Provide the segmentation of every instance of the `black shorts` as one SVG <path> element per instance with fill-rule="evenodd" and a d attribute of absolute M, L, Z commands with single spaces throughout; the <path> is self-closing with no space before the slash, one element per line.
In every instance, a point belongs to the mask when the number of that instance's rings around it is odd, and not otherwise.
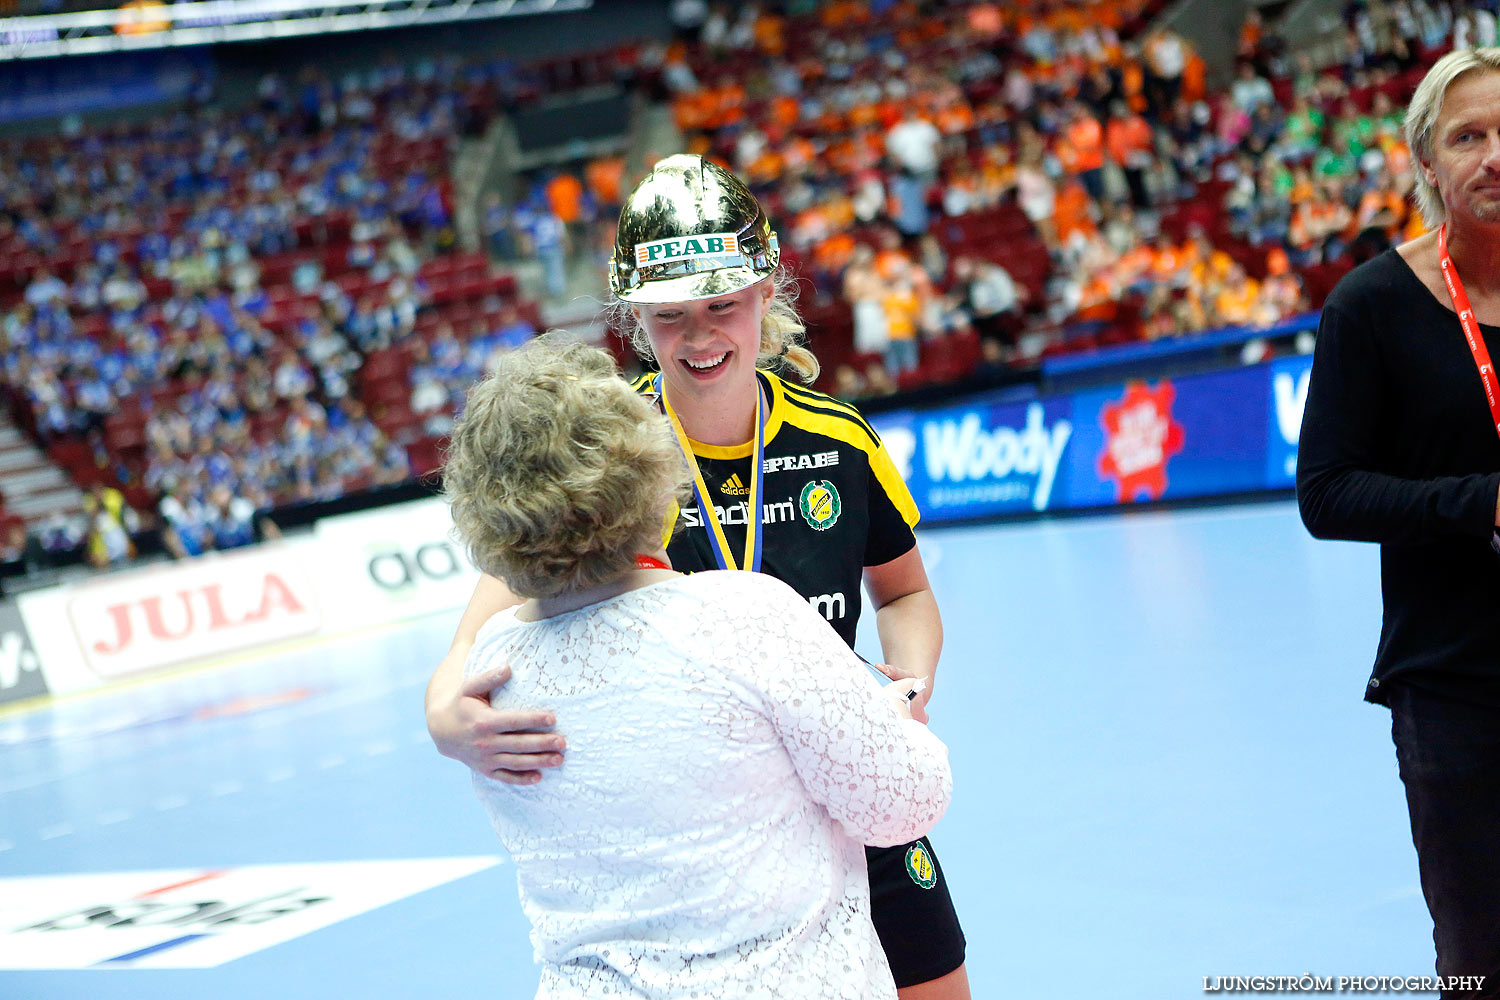
<path fill-rule="evenodd" d="M 912 844 L 886 848 L 866 847 L 871 893 L 872 918 L 898 989 L 931 981 L 951 973 L 964 963 L 965 941 L 945 879 L 927 837 Z"/>

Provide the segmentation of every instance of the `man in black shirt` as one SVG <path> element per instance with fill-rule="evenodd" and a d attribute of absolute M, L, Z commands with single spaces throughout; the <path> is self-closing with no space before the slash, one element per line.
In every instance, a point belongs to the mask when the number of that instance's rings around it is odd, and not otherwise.
<path fill-rule="evenodd" d="M 1416 198 L 1431 232 L 1359 266 L 1337 286 L 1324 306 L 1302 430 L 1296 488 L 1303 521 L 1314 536 L 1380 542 L 1384 607 L 1382 632 L 1365 699 L 1389 706 L 1426 901 L 1434 921 L 1437 967 L 1445 997 L 1500 997 L 1500 547 L 1500 390 L 1489 351 L 1500 351 L 1500 48 L 1456 51 L 1433 66 L 1413 97 L 1404 126 L 1416 166 Z"/>

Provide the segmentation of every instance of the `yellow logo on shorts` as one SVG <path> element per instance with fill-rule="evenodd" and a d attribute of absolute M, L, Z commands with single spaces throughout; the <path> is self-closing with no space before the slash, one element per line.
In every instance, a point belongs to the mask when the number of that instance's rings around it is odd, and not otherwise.
<path fill-rule="evenodd" d="M 829 529 L 835 524 L 841 513 L 841 500 L 835 487 L 830 481 L 809 481 L 800 493 L 799 506 L 802 516 L 813 529 L 820 531 Z"/>
<path fill-rule="evenodd" d="M 937 872 L 931 856 L 923 845 L 919 842 L 910 846 L 905 856 L 906 869 L 913 882 L 923 889 L 931 889 L 937 884 Z"/>

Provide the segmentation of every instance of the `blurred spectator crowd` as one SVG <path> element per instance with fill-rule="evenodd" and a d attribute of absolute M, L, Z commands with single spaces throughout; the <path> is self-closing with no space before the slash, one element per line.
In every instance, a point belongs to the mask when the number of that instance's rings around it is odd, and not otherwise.
<path fill-rule="evenodd" d="M 1211 91 L 1205 61 L 1182 36 L 1146 27 L 1162 5 L 1143 0 L 945 4 L 827 2 L 793 18 L 753 5 L 715 4 L 697 32 L 670 50 L 663 76 L 691 148 L 719 158 L 747 176 L 778 222 L 784 248 L 812 285 L 805 307 L 831 373 L 826 388 L 855 397 L 950 380 L 982 366 L 1023 366 L 1043 355 L 1232 326 L 1272 327 L 1313 309 L 1348 267 L 1423 229 L 1408 200 L 1413 166 L 1400 131 L 1401 108 L 1427 65 L 1450 47 L 1495 43 L 1495 0 L 1370 0 L 1345 6 L 1343 38 L 1321 61 L 1293 52 L 1253 8 L 1240 29 L 1233 81 Z M 1244 357 L 1264 358 L 1266 341 L 1254 341 Z"/>
<path fill-rule="evenodd" d="M 520 341 L 534 332 L 535 306 L 517 300 L 514 280 L 455 246 L 448 161 L 457 136 L 478 129 L 504 103 L 545 88 L 508 65 L 473 67 L 450 61 L 404 69 L 392 63 L 335 81 L 313 71 L 264 79 L 254 106 L 231 111 L 210 106 L 185 109 L 152 122 L 0 144 L 0 365 L 13 416 L 81 486 L 113 490 L 129 508 L 157 514 L 177 555 L 215 546 L 209 511 L 229 505 L 263 511 L 405 480 L 436 465 L 436 442 L 413 404 L 412 364 L 396 365 L 391 386 L 364 379 L 366 359 L 381 351 L 416 360 L 434 342 L 463 340 L 462 356 Z M 49 548 L 70 549 L 99 534 L 104 503 L 93 494 L 83 515 L 55 516 L 40 529 Z M 88 552 L 124 553 L 117 541 Z"/>
<path fill-rule="evenodd" d="M 673 39 L 546 63 L 389 60 L 337 79 L 315 70 L 264 79 L 250 107 L 197 104 L 139 126 L 69 127 L 54 137 L 0 141 L 0 369 L 14 417 L 89 494 L 85 514 L 48 524 L 45 541 L 107 563 L 128 556 L 139 510 L 162 521 L 168 550 L 185 555 L 268 531 L 266 511 L 404 481 L 433 467 L 464 391 L 495 355 L 535 335 L 538 309 L 493 262 L 537 261 L 547 296 L 563 296 L 569 255 L 586 254 L 601 279 L 621 198 L 632 182 L 623 156 L 605 155 L 522 176 L 518 198 L 488 197 L 479 208 L 480 254 L 458 250 L 449 162 L 460 136 L 481 134 L 496 114 L 575 86 L 626 82 L 667 101 L 688 148 L 720 159 L 747 177 L 778 226 L 785 259 L 805 280 L 802 308 L 825 366 L 824 388 L 854 398 L 1028 365 L 1040 356 L 1229 326 L 1270 328 L 1317 307 L 1342 272 L 1422 228 L 1408 200 L 1413 164 L 1400 132 L 1401 108 L 1426 66 L 1449 47 L 1495 44 L 1497 0 L 1366 0 L 1345 6 L 1342 38 L 1319 59 L 1294 51 L 1252 10 L 1241 27 L 1232 83 L 1211 90 L 1205 61 L 1182 36 L 1149 27 L 1163 0 L 1016 0 L 916 4 L 907 0 L 804 0 L 783 5 L 712 3 Z M 1246 361 L 1274 349 L 1263 339 L 1247 346 Z"/>

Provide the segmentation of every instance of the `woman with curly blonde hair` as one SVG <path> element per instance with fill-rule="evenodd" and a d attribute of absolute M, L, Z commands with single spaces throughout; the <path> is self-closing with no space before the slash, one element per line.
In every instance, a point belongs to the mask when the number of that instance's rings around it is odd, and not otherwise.
<path fill-rule="evenodd" d="M 666 564 L 662 529 L 686 495 L 685 469 L 666 420 L 619 377 L 604 352 L 548 337 L 503 358 L 493 376 L 474 388 L 454 434 L 444 478 L 457 532 L 476 564 L 526 600 L 495 614 L 478 629 L 463 672 L 474 678 L 506 663 L 512 678 L 490 696 L 499 711 L 547 710 L 567 717 L 569 765 L 533 788 L 475 774 L 476 791 L 516 865 L 518 886 L 543 972 L 538 997 L 762 995 L 817 998 L 895 998 L 895 986 L 871 918 L 862 844 L 898 844 L 923 834 L 946 809 L 952 783 L 944 746 L 909 715 L 910 681 L 880 687 L 824 620 L 787 585 L 764 574 L 737 572 L 674 573 Z"/>

